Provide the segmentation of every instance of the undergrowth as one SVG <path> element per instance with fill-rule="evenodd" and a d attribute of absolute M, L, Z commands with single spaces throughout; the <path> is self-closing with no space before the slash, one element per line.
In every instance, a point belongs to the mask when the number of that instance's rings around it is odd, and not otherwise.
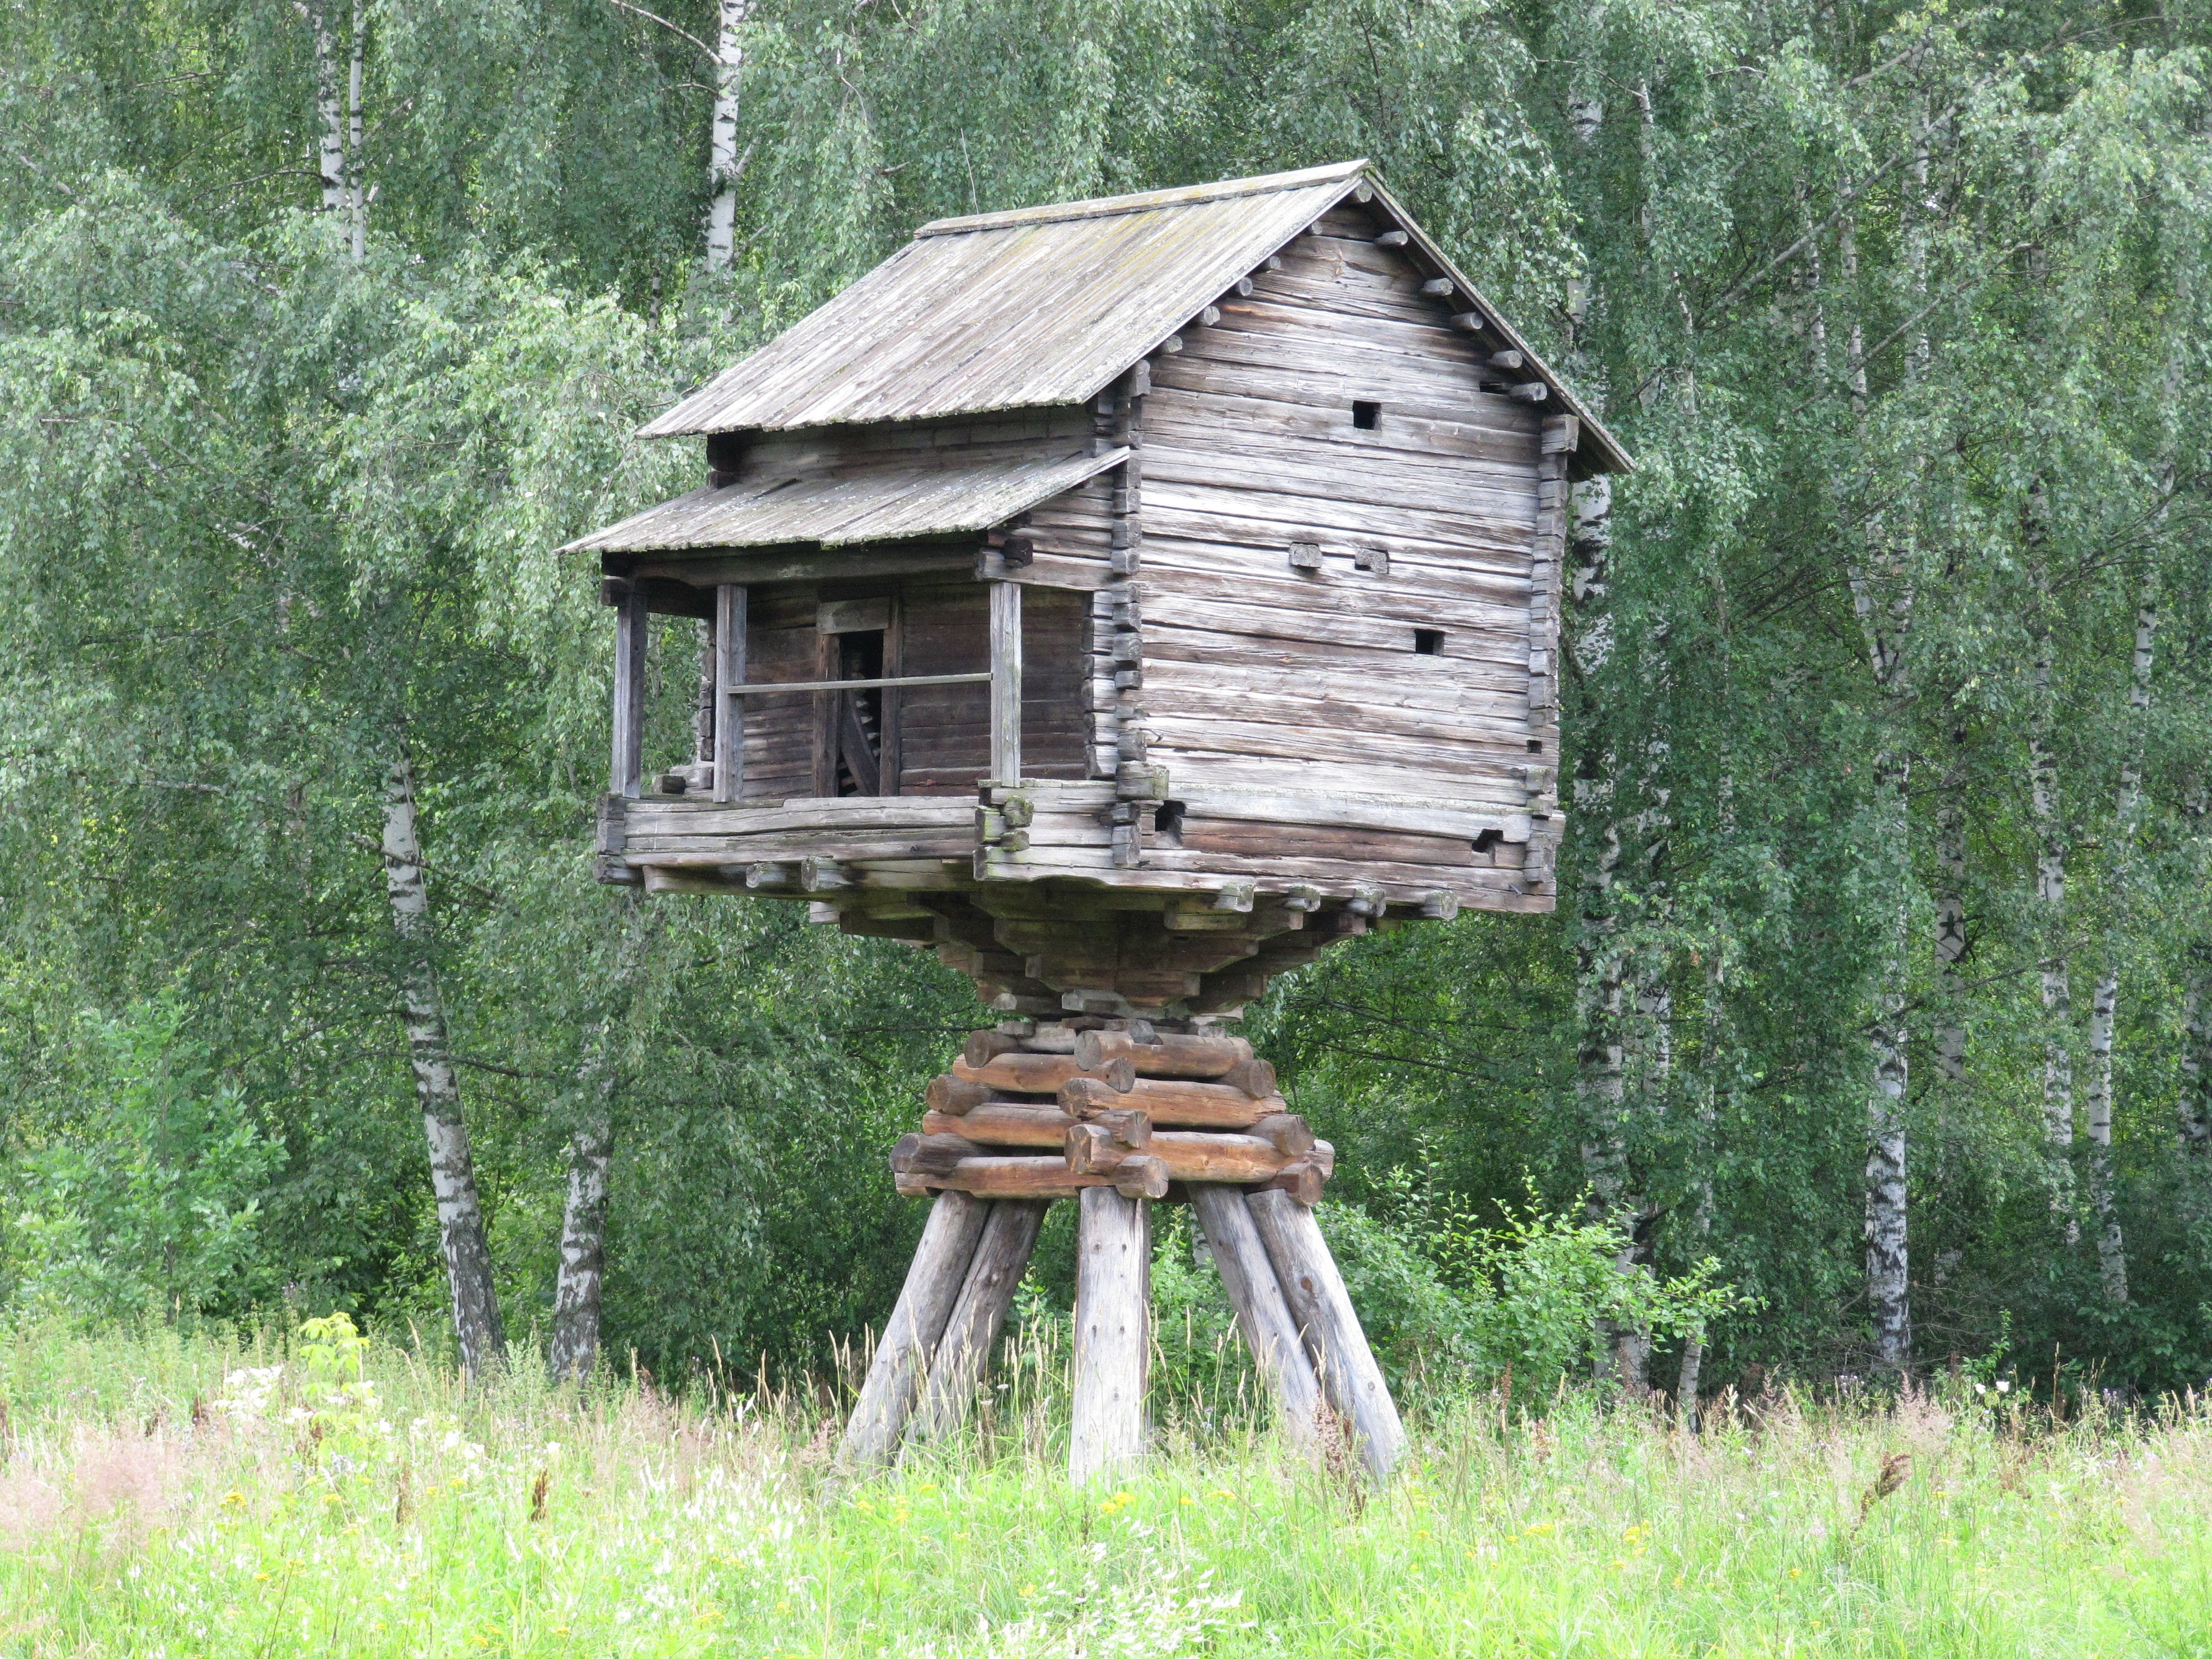
<path fill-rule="evenodd" d="M 641 1377 L 554 1393 L 529 1364 L 474 1393 L 399 1347 L 357 1339 L 342 1317 L 242 1340 L 18 1328 L 0 1344 L 7 1461 L 0 1475 L 0 1651 L 25 1655 L 2200 1655 L 2212 1652 L 2212 1418 L 2192 1399 L 2127 1413 L 2087 1400 L 2076 1418 L 1960 1380 L 1897 1402 L 1778 1394 L 1711 1409 L 1699 1437 L 1652 1413 L 1565 1389 L 1539 1413 L 1493 1392 L 1418 1413 L 1410 1464 L 1382 1491 L 1297 1463 L 1233 1397 L 1171 1416 L 1143 1471 L 1081 1492 L 1063 1479 L 1058 1351 L 1032 1333 L 971 1433 L 885 1477 L 855 1481 L 836 1467 L 834 1390 L 669 1397 Z"/>

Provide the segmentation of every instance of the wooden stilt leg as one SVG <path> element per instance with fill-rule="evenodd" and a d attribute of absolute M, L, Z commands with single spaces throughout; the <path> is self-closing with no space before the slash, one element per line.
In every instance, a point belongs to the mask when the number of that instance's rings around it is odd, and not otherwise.
<path fill-rule="evenodd" d="M 967 1194 L 945 1190 L 937 1196 L 891 1317 L 887 1324 L 848 1425 L 840 1453 L 841 1461 L 857 1468 L 882 1465 L 891 1458 L 922 1382 L 927 1363 L 962 1289 L 990 1205 Z"/>
<path fill-rule="evenodd" d="M 1195 1182 L 1188 1188 L 1192 1206 L 1237 1317 L 1243 1338 L 1277 1401 L 1286 1435 L 1309 1455 L 1318 1448 L 1320 1413 L 1326 1408 L 1317 1376 L 1305 1352 L 1274 1268 L 1265 1250 L 1241 1187 Z"/>
<path fill-rule="evenodd" d="M 958 1426 L 971 1403 L 1035 1245 L 1047 1206 L 1044 1202 L 1000 1201 L 992 1204 L 960 1293 L 938 1343 L 920 1399 L 905 1430 L 905 1444 L 911 1448 Z"/>
<path fill-rule="evenodd" d="M 1070 1477 L 1077 1486 L 1133 1464 L 1142 1457 L 1146 1431 L 1146 1385 L 1149 1342 L 1149 1200 L 1125 1198 L 1110 1187 L 1091 1187 L 1080 1193 L 1073 1390 L 1070 1450 Z"/>
<path fill-rule="evenodd" d="M 1276 1274 L 1292 1319 L 1297 1322 L 1330 1401 L 1352 1423 L 1364 1462 L 1376 1481 L 1385 1479 L 1404 1452 L 1407 1437 L 1387 1385 L 1369 1346 L 1339 1272 L 1311 1211 L 1281 1191 L 1261 1191 L 1247 1199 L 1247 1207 Z"/>

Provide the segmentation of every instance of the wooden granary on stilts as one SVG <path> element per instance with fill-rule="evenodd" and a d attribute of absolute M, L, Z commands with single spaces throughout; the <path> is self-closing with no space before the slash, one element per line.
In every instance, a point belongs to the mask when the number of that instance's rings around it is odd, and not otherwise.
<path fill-rule="evenodd" d="M 1311 1212 L 1334 1158 L 1276 1092 L 1272 1068 L 1225 1027 L 1269 981 L 1343 938 L 1460 909 L 1550 910 L 1559 839 L 1556 647 L 1567 483 L 1629 459 L 1359 162 L 1262 178 L 937 222 L 839 296 L 647 426 L 648 435 L 705 437 L 705 483 L 574 544 L 598 554 L 617 627 L 612 781 L 599 821 L 600 878 L 659 892 L 723 892 L 808 902 L 813 920 L 927 947 L 973 978 L 999 1023 L 975 1033 L 890 1158 L 900 1191 L 934 1196 L 929 1221 L 847 1431 L 847 1457 L 868 1465 L 957 1421 L 977 1386 L 1050 1200 L 1080 1203 L 1072 1472 L 1079 1480 L 1139 1456 L 1144 1444 L 1150 1206 L 1189 1201 L 1292 1435 L 1314 1440 L 1333 1417 L 1379 1476 L 1403 1444 L 1397 1416 Z M 649 613 L 702 622 L 696 746 L 673 757 L 643 752 Z"/>

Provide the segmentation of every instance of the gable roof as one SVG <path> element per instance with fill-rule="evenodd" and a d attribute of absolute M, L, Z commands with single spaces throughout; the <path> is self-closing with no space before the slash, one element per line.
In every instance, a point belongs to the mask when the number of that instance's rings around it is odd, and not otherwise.
<path fill-rule="evenodd" d="M 704 487 L 647 509 L 566 546 L 561 550 L 633 553 L 816 544 L 822 548 L 981 532 L 1039 505 L 1127 459 L 1127 448 L 1058 459 L 1006 459 L 963 465 L 878 468 L 861 474 L 758 479 L 748 486 Z"/>
<path fill-rule="evenodd" d="M 1445 276 L 1549 388 L 1557 408 L 1582 420 L 1583 463 L 1600 471 L 1628 471 L 1630 457 L 1371 175 L 1364 161 L 1261 177 L 932 222 L 890 258 L 802 320 L 645 426 L 641 436 L 665 436 L 926 419 L 1086 402 L 1190 322 L 1206 307 L 1347 196 L 1374 203 L 1410 235 L 1410 251 Z"/>

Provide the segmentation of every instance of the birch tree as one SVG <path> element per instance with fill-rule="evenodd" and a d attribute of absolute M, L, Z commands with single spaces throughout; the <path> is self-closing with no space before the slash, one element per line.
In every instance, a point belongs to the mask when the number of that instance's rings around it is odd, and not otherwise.
<path fill-rule="evenodd" d="M 1846 557 L 1846 578 L 1878 701 L 1872 758 L 1874 859 L 1895 896 L 1893 922 L 1885 930 L 1871 989 L 1869 1030 L 1873 1075 L 1868 1101 L 1864 1226 L 1868 1296 L 1876 1364 L 1893 1373 L 1909 1364 L 1911 1334 L 1907 1226 L 1906 1111 L 1910 1055 L 1905 1016 L 1909 993 L 1909 805 L 1912 684 L 1908 653 L 1917 597 L 1908 561 L 1893 540 L 1886 516 L 1869 501 L 1865 505 L 1860 548 Z M 1850 402 L 1863 442 L 1869 392 L 1863 323 L 1857 306 L 1853 307 L 1846 344 L 1846 379 Z M 1845 218 L 1840 244 L 1844 283 L 1855 288 L 1859 275 L 1853 222 Z"/>
<path fill-rule="evenodd" d="M 368 199 L 363 175 L 363 88 L 368 22 L 366 6 L 357 3 L 343 17 L 329 0 L 305 0 L 300 8 L 312 33 L 317 133 L 317 155 L 323 211 L 345 223 L 352 258 L 365 258 Z"/>
<path fill-rule="evenodd" d="M 714 53 L 715 86 L 710 126 L 709 185 L 711 194 L 706 221 L 706 264 L 710 270 L 727 270 L 734 257 L 738 193 L 743 165 L 738 148 L 743 75 L 745 58 L 744 31 L 753 0 L 718 0 L 718 27 Z"/>
<path fill-rule="evenodd" d="M 549 1376 L 555 1383 L 586 1381 L 594 1368 L 599 1345 L 609 1192 L 625 1034 L 653 930 L 655 914 L 633 889 L 619 888 L 612 894 L 617 942 L 599 1016 L 586 1030 L 577 1073 L 575 1119 L 568 1146 L 567 1184 L 549 1359 Z"/>
<path fill-rule="evenodd" d="M 461 1363 L 470 1377 L 481 1378 L 505 1364 L 504 1333 L 492 1278 L 491 1261 L 434 952 L 434 938 L 420 846 L 417 786 L 413 762 L 404 751 L 387 769 L 383 797 L 382 854 L 389 906 L 398 948 L 398 985 L 410 1064 L 423 1123 L 439 1221 L 440 1242 Z"/>
<path fill-rule="evenodd" d="M 2105 941 L 2106 960 L 2094 990 L 2086 1043 L 2090 1071 L 2085 1103 L 2088 1197 L 2096 1229 L 2100 1279 L 2106 1295 L 2117 1305 L 2128 1303 L 2129 1291 L 2124 1240 L 2114 1194 L 2112 1159 L 2113 1042 L 2120 988 L 2120 956 L 2125 946 L 2117 913 Z M 2124 741 L 2114 815 L 2111 899 L 2118 914 L 2125 912 L 2134 878 L 2134 844 L 2139 833 L 2144 757 L 2151 699 L 2159 592 L 2157 565 L 2154 561 L 2143 579 L 2136 608 Z M 2171 490 L 2171 468 L 2164 486 Z"/>
<path fill-rule="evenodd" d="M 2042 1084 L 2045 1179 L 2051 1215 L 2069 1247 L 2080 1238 L 2073 1158 L 2075 1127 L 2070 1026 L 2072 1018 L 2071 976 L 2066 946 L 2066 884 L 2068 841 L 2062 817 L 2055 728 L 2057 721 L 2050 589 L 2048 512 L 2042 480 L 2032 481 L 2023 511 L 2024 537 L 2035 582 L 2030 630 L 2028 757 L 2030 810 L 2037 842 L 2035 896 L 2040 913 L 2038 976 L 2042 1021 Z"/>

